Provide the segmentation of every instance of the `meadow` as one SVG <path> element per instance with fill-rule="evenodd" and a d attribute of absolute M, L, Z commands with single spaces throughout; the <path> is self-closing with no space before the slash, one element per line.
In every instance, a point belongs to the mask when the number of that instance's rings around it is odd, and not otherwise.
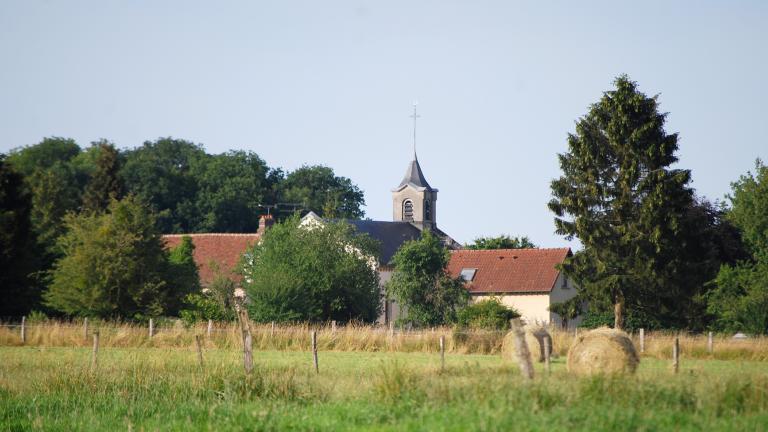
<path fill-rule="evenodd" d="M 135 337 L 101 329 L 102 341 L 96 368 L 91 368 L 91 349 L 80 329 L 60 323 L 59 333 L 30 326 L 23 346 L 15 329 L 0 330 L 0 430 L 522 430 L 765 430 L 768 426 L 768 371 L 763 340 L 732 342 L 724 336 L 717 338 L 715 354 L 709 354 L 699 337 L 683 337 L 680 374 L 673 374 L 664 344 L 671 335 L 649 335 L 640 368 L 634 376 L 577 377 L 567 373 L 563 354 L 553 360 L 550 373 L 538 364 L 533 382 L 523 380 L 515 365 L 503 363 L 499 355 L 469 351 L 494 351 L 494 344 L 466 343 L 473 338 L 491 341 L 495 334 L 452 335 L 445 329 L 415 333 L 390 333 L 370 328 L 319 330 L 319 374 L 313 370 L 306 325 L 272 331 L 270 325 L 254 328 L 254 371 L 248 376 L 243 371 L 236 330 L 225 328 L 205 339 L 202 368 L 194 347 L 194 334 L 205 334 L 205 329 L 165 328 L 149 340 L 145 328 L 135 325 Z M 442 370 L 437 341 L 442 331 L 447 333 L 446 367 Z M 555 351 L 561 353 L 573 335 L 555 334 Z M 293 345 L 289 345 L 289 330 L 295 332 Z M 364 344 L 351 341 L 373 339 Z"/>

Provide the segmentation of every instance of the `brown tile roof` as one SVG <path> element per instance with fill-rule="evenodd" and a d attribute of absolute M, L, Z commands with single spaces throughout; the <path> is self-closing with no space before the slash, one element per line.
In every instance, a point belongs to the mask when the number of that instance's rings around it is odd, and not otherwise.
<path fill-rule="evenodd" d="M 492 250 L 462 250 L 452 251 L 447 271 L 456 278 L 464 268 L 477 269 L 473 280 L 467 283 L 467 287 L 470 293 L 525 293 L 550 292 L 556 282 L 559 272 L 554 266 L 562 261 L 571 254 L 569 247 L 555 249 L 514 249 Z"/>
<path fill-rule="evenodd" d="M 215 274 L 211 265 L 212 262 L 216 262 L 223 273 L 231 273 L 236 267 L 243 252 L 250 246 L 258 242 L 260 235 L 255 233 L 247 234 L 213 233 L 207 234 L 189 234 L 195 246 L 194 259 L 198 266 L 201 284 L 205 286 L 213 281 Z M 162 236 L 167 248 L 171 248 L 177 246 L 185 235 L 172 234 Z"/>

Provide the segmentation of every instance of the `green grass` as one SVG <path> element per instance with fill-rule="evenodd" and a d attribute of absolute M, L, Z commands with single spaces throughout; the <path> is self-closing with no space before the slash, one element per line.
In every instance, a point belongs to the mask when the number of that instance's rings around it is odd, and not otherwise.
<path fill-rule="evenodd" d="M 90 371 L 90 349 L 78 348 L 0 347 L 0 430 L 382 430 L 649 430 L 765 430 L 768 423 L 768 364 L 761 362 L 682 359 L 681 373 L 673 375 L 667 361 L 644 358 L 635 377 L 576 378 L 566 373 L 563 358 L 554 361 L 551 375 L 547 375 L 539 365 L 534 383 L 523 382 L 515 367 L 503 364 L 497 355 L 447 355 L 447 370 L 440 372 L 439 355 L 430 353 L 320 352 L 320 375 L 314 373 L 308 351 L 254 351 L 255 371 L 248 379 L 243 375 L 240 354 L 234 350 L 206 350 L 204 371 L 199 370 L 193 350 L 149 348 L 105 349 L 100 353 L 98 370 Z"/>

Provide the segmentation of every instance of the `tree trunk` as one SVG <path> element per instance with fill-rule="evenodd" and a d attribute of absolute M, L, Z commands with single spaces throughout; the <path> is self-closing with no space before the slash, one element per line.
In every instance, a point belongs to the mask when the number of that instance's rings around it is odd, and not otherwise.
<path fill-rule="evenodd" d="M 614 305 L 614 317 L 615 315 L 614 328 L 620 331 L 623 327 L 623 302 L 621 299 L 617 299 Z"/>

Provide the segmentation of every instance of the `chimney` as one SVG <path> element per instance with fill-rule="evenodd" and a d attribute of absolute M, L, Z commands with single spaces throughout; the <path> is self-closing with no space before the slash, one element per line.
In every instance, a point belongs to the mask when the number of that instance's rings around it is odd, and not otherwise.
<path fill-rule="evenodd" d="M 268 228 L 270 228 L 274 223 L 274 217 L 270 214 L 262 215 L 259 220 L 259 224 L 257 234 L 263 236 Z"/>

